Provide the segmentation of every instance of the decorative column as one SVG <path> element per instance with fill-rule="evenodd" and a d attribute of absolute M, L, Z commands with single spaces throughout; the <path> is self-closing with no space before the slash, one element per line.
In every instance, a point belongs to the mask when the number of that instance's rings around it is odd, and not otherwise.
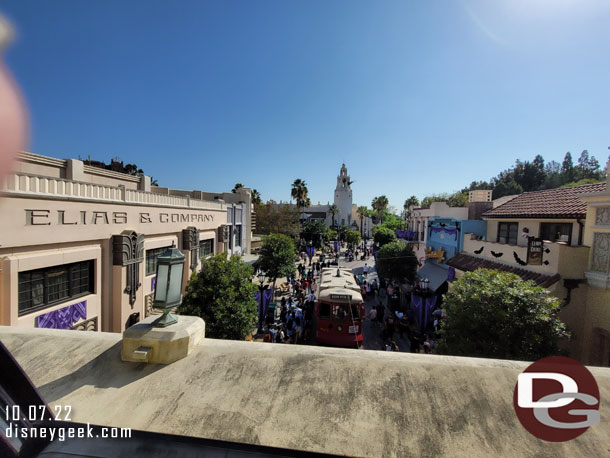
<path fill-rule="evenodd" d="M 118 307 L 120 310 L 113 310 L 113 326 L 115 332 L 123 330 L 125 326 L 127 316 L 134 312 L 134 306 L 136 302 L 137 292 L 141 286 L 140 277 L 140 270 L 143 259 L 144 249 L 144 234 L 138 234 L 134 231 L 127 230 L 118 235 L 112 236 L 113 264 L 113 274 L 114 284 L 120 287 L 113 286 L 113 308 Z M 128 297 L 129 308 L 123 307 L 123 300 L 126 293 Z M 140 316 L 143 319 L 143 307 Z M 125 269 L 125 275 L 122 274 Z"/>
<path fill-rule="evenodd" d="M 195 271 L 197 267 L 199 259 L 199 256 L 200 230 L 193 226 L 190 226 L 182 230 L 183 240 L 183 252 L 190 256 L 190 267 L 191 271 Z"/>

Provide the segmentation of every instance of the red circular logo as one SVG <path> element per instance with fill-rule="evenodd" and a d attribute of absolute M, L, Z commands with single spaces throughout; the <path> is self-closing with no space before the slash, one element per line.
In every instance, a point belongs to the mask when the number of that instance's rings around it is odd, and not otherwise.
<path fill-rule="evenodd" d="M 580 436 L 591 426 L 600 423 L 599 411 L 600 399 L 598 386 L 593 376 L 587 368 L 580 363 L 570 358 L 557 356 L 553 356 L 538 360 L 526 368 L 519 376 L 514 390 L 513 403 L 517 417 L 526 430 L 539 439 L 552 442 L 564 442 Z"/>

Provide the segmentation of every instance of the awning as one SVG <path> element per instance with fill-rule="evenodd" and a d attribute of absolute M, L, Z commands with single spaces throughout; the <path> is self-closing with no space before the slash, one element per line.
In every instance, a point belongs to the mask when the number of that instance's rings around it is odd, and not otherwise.
<path fill-rule="evenodd" d="M 442 265 L 432 262 L 426 262 L 422 268 L 417 272 L 417 275 L 421 281 L 426 277 L 429 281 L 429 289 L 431 292 L 435 292 L 447 281 L 448 277 L 448 268 Z"/>
<path fill-rule="evenodd" d="M 519 276 L 524 280 L 529 280 L 533 281 L 538 285 L 547 288 L 558 281 L 561 278 L 559 274 L 548 275 L 500 263 L 462 253 L 460 253 L 446 261 L 447 265 L 465 272 L 470 272 L 480 268 L 513 273 Z"/>

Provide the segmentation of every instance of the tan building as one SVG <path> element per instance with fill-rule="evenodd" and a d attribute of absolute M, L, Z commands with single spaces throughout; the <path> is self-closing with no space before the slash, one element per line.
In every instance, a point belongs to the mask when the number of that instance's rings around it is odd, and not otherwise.
<path fill-rule="evenodd" d="M 228 193 L 213 195 L 199 191 L 178 191 L 150 186 L 150 177 L 138 177 L 86 165 L 80 160 L 62 160 L 29 153 L 20 153 L 14 173 L 5 180 L 0 201 L 0 325 L 121 332 L 132 323 L 150 314 L 155 283 L 156 257 L 169 247 L 176 246 L 186 255 L 184 276 L 185 284 L 191 272 L 200 269 L 203 258 L 216 253 L 248 254 L 251 241 L 251 212 L 250 191 L 244 188 L 237 194 Z"/>
<path fill-rule="evenodd" d="M 462 252 L 447 261 L 448 265 L 455 268 L 458 278 L 463 272 L 484 268 L 511 272 L 548 289 L 550 293 L 562 300 L 563 305 L 559 316 L 572 332 L 573 338 L 567 347 L 571 356 L 585 363 L 593 363 L 590 354 L 592 324 L 587 320 L 587 316 L 595 316 L 594 320 L 599 320 L 599 314 L 605 314 L 606 320 L 610 317 L 609 301 L 604 312 L 600 308 L 591 309 L 590 300 L 592 283 L 587 273 L 593 236 L 594 212 L 583 200 L 585 196 L 607 195 L 606 183 L 525 193 L 483 214 L 483 219 L 487 221 L 487 236 L 485 240 L 465 234 Z M 604 197 L 590 197 L 602 202 Z M 603 295 L 599 292 L 600 301 Z"/>
<path fill-rule="evenodd" d="M 581 196 L 581 200 L 588 204 L 584 239 L 584 243 L 591 247 L 588 268 L 585 274 L 588 285 L 586 308 L 584 315 L 583 338 L 583 346 L 582 351 L 585 361 L 592 365 L 610 366 L 610 161 L 607 167 L 607 183 L 605 189 Z"/>

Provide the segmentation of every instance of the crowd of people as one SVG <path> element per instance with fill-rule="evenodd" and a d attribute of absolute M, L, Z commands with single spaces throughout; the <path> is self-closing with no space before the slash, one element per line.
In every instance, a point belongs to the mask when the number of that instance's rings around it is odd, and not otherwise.
<path fill-rule="evenodd" d="M 311 331 L 316 297 L 317 281 L 324 263 L 314 262 L 307 268 L 303 262 L 297 266 L 297 277 L 287 277 L 288 296 L 282 296 L 280 301 L 279 318 L 276 313 L 268 316 L 266 322 L 267 326 L 264 331 L 263 342 L 282 343 L 290 343 L 295 344 L 309 341 L 311 337 Z"/>
<path fill-rule="evenodd" d="M 382 343 L 381 349 L 389 351 L 401 351 L 398 342 L 403 342 L 404 346 L 402 350 L 414 353 L 436 353 L 435 345 L 442 321 L 445 315 L 441 308 L 437 307 L 432 314 L 433 319 L 425 330 L 420 329 L 415 321 L 402 311 L 400 305 L 400 286 L 375 278 L 369 280 L 370 266 L 365 262 L 362 271 L 356 276 L 364 300 L 372 300 L 376 303 L 368 312 L 368 321 L 379 330 Z M 296 276 L 287 277 L 287 295 L 282 296 L 279 302 L 279 312 L 268 317 L 263 339 L 264 342 L 285 343 L 306 343 L 312 340 L 312 328 L 316 299 L 317 282 L 321 273 L 321 269 L 330 265 L 329 259 L 334 259 L 339 254 L 332 248 L 326 248 L 317 261 L 307 263 L 307 256 L 301 257 L 302 262 L 298 263 Z M 351 256 L 357 256 L 362 252 L 352 247 Z M 349 260 L 350 248 L 346 252 L 346 260 Z M 363 256 L 370 254 L 368 250 Z"/>

